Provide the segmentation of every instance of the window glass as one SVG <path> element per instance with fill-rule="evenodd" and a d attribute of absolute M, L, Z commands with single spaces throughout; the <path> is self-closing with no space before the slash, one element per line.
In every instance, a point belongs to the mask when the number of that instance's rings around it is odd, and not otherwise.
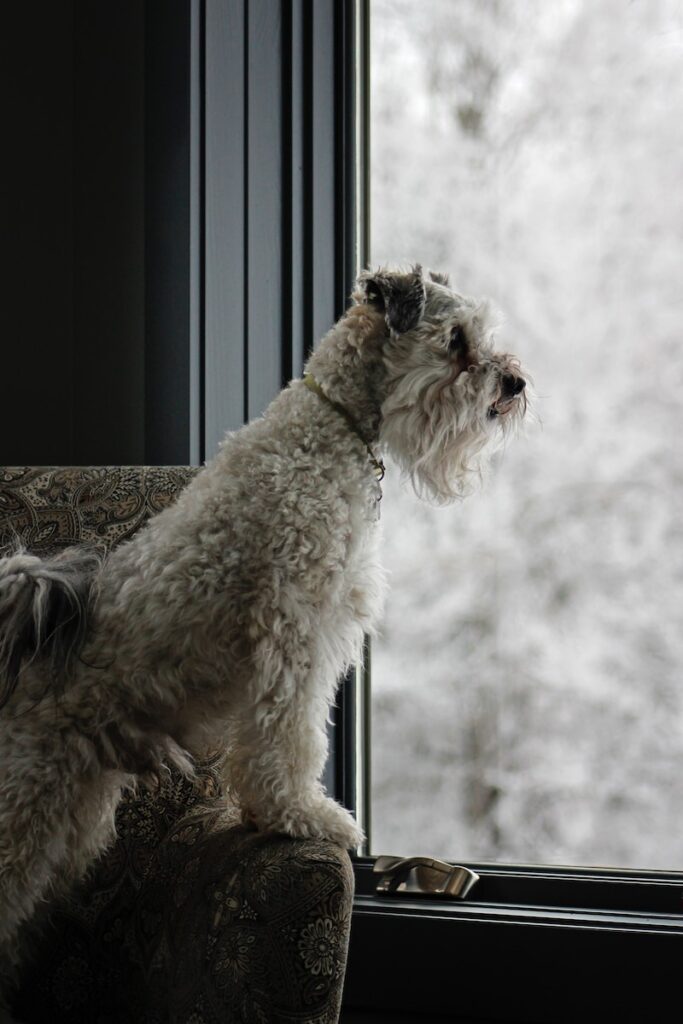
<path fill-rule="evenodd" d="M 372 654 L 372 851 L 469 859 L 680 869 L 683 859 L 683 393 L 683 4 L 672 0 L 371 0 L 371 263 L 417 262 L 449 273 L 456 291 L 490 296 L 505 314 L 500 347 L 518 354 L 534 379 L 534 417 L 494 463 L 482 490 L 454 507 L 436 509 L 418 501 L 389 464 L 383 504 L 384 555 L 391 586 L 382 632 Z"/>

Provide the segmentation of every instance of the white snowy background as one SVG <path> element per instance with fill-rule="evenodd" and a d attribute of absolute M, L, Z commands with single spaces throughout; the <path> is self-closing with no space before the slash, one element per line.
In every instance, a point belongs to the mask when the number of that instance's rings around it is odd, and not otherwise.
<path fill-rule="evenodd" d="M 456 291 L 491 296 L 506 316 L 500 346 L 517 353 L 534 378 L 536 419 L 496 462 L 483 490 L 455 507 L 435 509 L 418 502 L 389 466 L 383 503 L 384 561 L 392 576 L 382 636 L 372 647 L 372 852 L 432 854 L 455 858 L 683 869 L 683 2 L 668 0 L 371 0 L 371 263 L 417 262 L 449 272 Z"/>

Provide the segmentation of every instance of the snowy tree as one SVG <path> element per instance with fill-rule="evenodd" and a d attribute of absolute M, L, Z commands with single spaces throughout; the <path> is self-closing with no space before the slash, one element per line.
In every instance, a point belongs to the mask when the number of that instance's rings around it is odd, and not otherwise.
<path fill-rule="evenodd" d="M 683 543 L 683 462 L 681 456 L 683 373 L 681 258 L 683 231 L 683 11 L 674 0 L 427 0 L 423 3 L 372 0 L 372 263 L 414 262 L 449 271 L 457 290 L 491 295 L 507 316 L 502 345 L 518 353 L 534 377 L 536 418 L 495 464 L 482 492 L 449 510 L 419 504 L 390 468 L 384 501 L 385 557 L 393 580 L 382 636 L 373 648 L 373 850 L 477 858 L 675 868 L 683 857 L 683 837 L 674 823 L 683 810 Z"/>

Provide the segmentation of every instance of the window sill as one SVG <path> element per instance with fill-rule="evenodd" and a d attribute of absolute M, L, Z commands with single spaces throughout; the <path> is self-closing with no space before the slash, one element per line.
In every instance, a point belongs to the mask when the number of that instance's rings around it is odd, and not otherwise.
<path fill-rule="evenodd" d="M 683 949 L 683 914 L 678 912 L 683 883 L 679 876 L 645 873 L 468 865 L 483 876 L 466 901 L 375 896 L 370 859 L 356 860 L 357 887 L 344 1006 L 371 1010 L 450 1015 L 451 1021 L 468 1017 L 502 1021 L 551 1022 L 672 1021 L 671 1005 L 678 1000 Z M 534 899 L 518 899 L 523 892 Z"/>

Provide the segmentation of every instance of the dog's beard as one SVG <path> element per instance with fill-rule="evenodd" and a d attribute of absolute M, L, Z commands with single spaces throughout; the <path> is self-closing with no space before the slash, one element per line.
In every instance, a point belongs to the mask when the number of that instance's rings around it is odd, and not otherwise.
<path fill-rule="evenodd" d="M 408 374 L 398 382 L 383 405 L 380 438 L 381 445 L 410 479 L 417 495 L 436 504 L 445 504 L 466 496 L 479 482 L 489 456 L 503 444 L 506 436 L 523 415 L 526 403 L 523 398 L 501 400 L 494 380 L 482 382 L 477 376 L 446 379 L 439 375 L 426 382 L 423 371 Z"/>

